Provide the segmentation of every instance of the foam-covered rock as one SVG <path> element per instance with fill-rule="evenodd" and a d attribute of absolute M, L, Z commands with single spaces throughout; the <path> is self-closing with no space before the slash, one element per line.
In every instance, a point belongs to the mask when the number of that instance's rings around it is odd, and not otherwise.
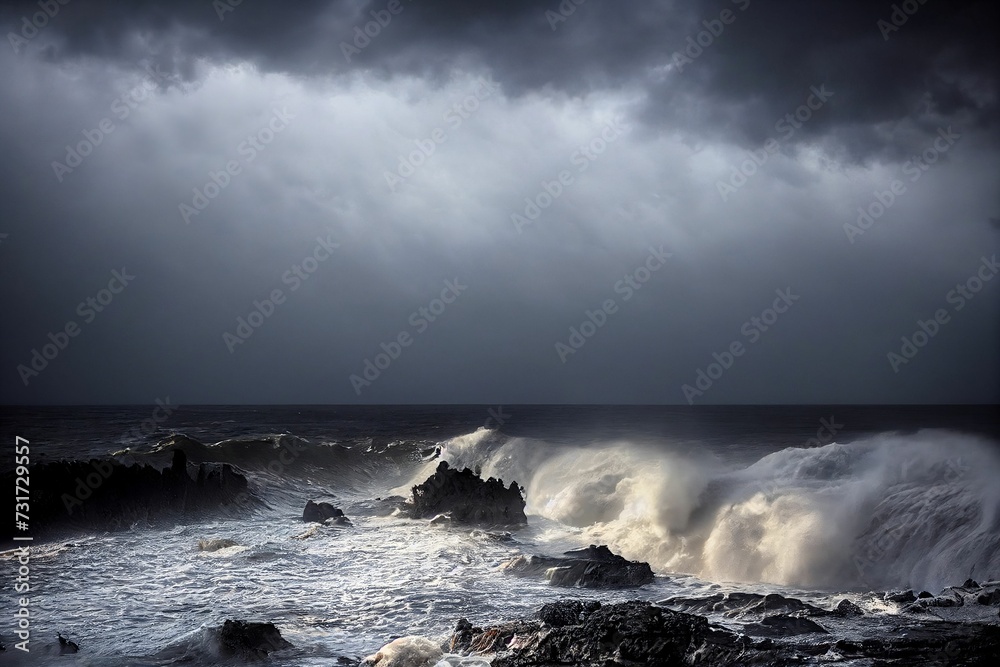
<path fill-rule="evenodd" d="M 362 664 L 374 667 L 431 667 L 439 662 L 444 654 L 440 646 L 427 638 L 416 636 L 410 636 L 397 639 L 384 646 L 376 653 L 365 658 Z"/>

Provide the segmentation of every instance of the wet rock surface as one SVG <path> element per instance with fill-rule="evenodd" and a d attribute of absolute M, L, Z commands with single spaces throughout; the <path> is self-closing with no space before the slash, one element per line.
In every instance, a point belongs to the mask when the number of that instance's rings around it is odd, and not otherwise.
<path fill-rule="evenodd" d="M 898 667 L 917 665 L 993 665 L 1000 656 L 1000 626 L 975 623 L 933 622 L 887 628 L 874 637 L 856 641 L 839 640 L 819 624 L 803 615 L 772 614 L 746 627 L 747 632 L 741 633 L 712 624 L 703 616 L 670 610 L 642 601 L 604 605 L 594 601 L 564 600 L 544 605 L 533 618 L 521 619 L 482 628 L 460 618 L 447 650 L 464 655 L 487 657 L 495 667 L 518 667 L 562 665 L 589 667 L 624 665 L 700 665 L 704 667 L 747 665 L 797 665 L 860 659 L 871 660 L 863 664 Z"/>
<path fill-rule="evenodd" d="M 674 597 L 658 602 L 663 606 L 690 613 L 723 613 L 726 617 L 733 618 L 777 614 L 792 614 L 804 616 L 822 616 L 831 613 L 825 610 L 797 599 L 783 596 L 779 594 L 734 593 L 721 593 L 710 596 L 693 598 L 681 597 Z"/>
<path fill-rule="evenodd" d="M 460 471 L 449 466 L 447 462 L 441 462 L 433 475 L 424 482 L 412 488 L 412 503 L 405 509 L 412 518 L 429 519 L 446 514 L 451 522 L 462 524 L 501 525 L 527 524 L 527 519 L 524 512 L 525 502 L 520 489 L 515 481 L 505 488 L 502 480 L 490 479 L 484 480 L 467 468 Z"/>
<path fill-rule="evenodd" d="M 271 623 L 257 623 L 240 620 L 226 620 L 223 625 L 215 630 L 219 651 L 221 657 L 236 657 L 247 660 L 253 660 L 265 658 L 272 652 L 292 647 L 292 644 L 283 638 L 275 625 Z"/>
<path fill-rule="evenodd" d="M 523 576 L 544 576 L 555 586 L 575 586 L 589 588 L 618 588 L 637 587 L 654 581 L 654 574 L 648 563 L 628 560 L 611 552 L 608 547 L 591 545 L 589 548 L 564 552 L 564 557 L 550 557 L 534 555 L 526 555 L 518 556 L 503 563 L 501 567 L 506 572 Z"/>
<path fill-rule="evenodd" d="M 350 520 L 344 515 L 343 511 L 326 502 L 317 502 L 310 500 L 307 503 L 303 511 L 302 520 L 307 522 L 328 523 L 336 525 L 351 525 Z"/>

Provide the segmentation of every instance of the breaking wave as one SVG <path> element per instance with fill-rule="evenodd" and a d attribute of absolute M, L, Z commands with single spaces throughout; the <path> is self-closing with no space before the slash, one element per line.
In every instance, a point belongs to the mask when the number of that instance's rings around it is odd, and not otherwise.
<path fill-rule="evenodd" d="M 526 488 L 528 513 L 549 520 L 564 529 L 560 538 L 607 544 L 627 557 L 644 560 L 661 572 L 684 572 L 715 581 L 752 582 L 823 588 L 911 587 L 935 590 L 969 577 L 1000 579 L 1000 460 L 995 443 L 972 436 L 944 431 L 923 431 L 913 435 L 883 434 L 849 443 L 810 448 L 786 448 L 739 469 L 710 455 L 698 456 L 624 442 L 588 446 L 584 457 L 579 447 L 559 446 L 482 429 L 442 443 L 440 456 L 454 465 L 480 469 L 482 475 L 518 481 Z M 414 479 L 428 475 L 433 462 L 420 467 Z"/>

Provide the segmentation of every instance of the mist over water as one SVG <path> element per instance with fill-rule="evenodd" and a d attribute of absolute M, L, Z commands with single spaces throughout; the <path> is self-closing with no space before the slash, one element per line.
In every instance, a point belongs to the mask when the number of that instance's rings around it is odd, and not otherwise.
<path fill-rule="evenodd" d="M 733 466 L 717 456 L 682 453 L 624 442 L 593 443 L 583 447 L 560 446 L 523 438 L 506 439 L 500 434 L 485 429 L 444 442 L 441 456 L 454 465 L 480 469 L 483 475 L 521 481 L 527 491 L 527 511 L 566 526 L 566 534 L 594 543 L 607 543 L 628 558 L 644 560 L 663 573 L 687 572 L 708 580 L 774 584 L 817 588 L 912 587 L 935 590 L 969 577 L 988 578 L 1000 576 L 1000 488 L 1000 458 L 993 443 L 979 437 L 938 430 L 908 435 L 880 434 L 849 443 L 807 448 L 787 448 L 765 455 L 747 467 Z"/>

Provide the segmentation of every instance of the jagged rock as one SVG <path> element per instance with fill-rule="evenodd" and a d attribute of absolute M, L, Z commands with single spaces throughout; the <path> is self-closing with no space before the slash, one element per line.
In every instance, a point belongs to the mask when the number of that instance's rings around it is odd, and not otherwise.
<path fill-rule="evenodd" d="M 1000 588 L 987 593 L 982 594 L 977 597 L 977 603 L 981 605 L 1000 605 Z"/>
<path fill-rule="evenodd" d="M 927 591 L 921 591 L 917 596 L 918 599 L 922 599 L 935 597 L 929 592 Z"/>
<path fill-rule="evenodd" d="M 302 520 L 308 522 L 326 523 L 328 519 L 332 519 L 331 523 L 343 525 L 350 525 L 350 521 L 345 516 L 343 511 L 326 502 L 315 502 L 311 500 L 307 502 L 303 512 Z"/>
<path fill-rule="evenodd" d="M 32 528 L 36 538 L 70 530 L 115 530 L 128 528 L 138 522 L 175 521 L 192 519 L 200 516 L 237 513 L 257 503 L 247 490 L 247 480 L 230 465 L 200 464 L 195 478 L 188 472 L 185 452 L 176 449 L 170 466 L 161 470 L 148 465 L 124 465 L 115 460 L 61 461 L 38 463 L 29 467 L 32 484 Z M 13 472 L 4 472 L 0 480 L 13 487 Z"/>
<path fill-rule="evenodd" d="M 856 604 L 845 598 L 839 602 L 833 613 L 839 616 L 843 617 L 860 616 L 864 615 L 864 611 Z"/>
<path fill-rule="evenodd" d="M 521 575 L 545 575 L 553 586 L 576 586 L 590 588 L 612 588 L 635 587 L 650 583 L 654 580 L 654 575 L 648 563 L 628 560 L 611 552 L 608 547 L 591 545 L 589 548 L 565 552 L 566 559 L 541 556 L 518 556 L 503 563 L 501 567 L 504 571 Z"/>
<path fill-rule="evenodd" d="M 720 612 L 730 618 L 741 618 L 747 616 L 758 616 L 778 613 L 808 616 L 824 616 L 832 613 L 802 601 L 777 594 L 764 595 L 752 593 L 731 592 L 714 594 L 710 596 L 690 598 L 684 597 L 674 597 L 658 602 L 662 605 L 690 613 L 703 613 Z"/>
<path fill-rule="evenodd" d="M 365 658 L 362 664 L 374 667 L 431 667 L 437 664 L 443 656 L 443 652 L 440 646 L 425 638 L 416 636 L 398 638 L 391 642 L 374 654 Z"/>
<path fill-rule="evenodd" d="M 433 475 L 424 482 L 412 488 L 412 501 L 407 513 L 413 518 L 425 519 L 448 513 L 453 522 L 462 524 L 505 525 L 528 523 L 524 512 L 525 502 L 516 482 L 512 482 L 509 487 L 504 487 L 502 480 L 491 478 L 484 481 L 468 468 L 461 471 L 449 467 L 447 462 L 442 461 Z"/>
<path fill-rule="evenodd" d="M 544 604 L 537 614 L 537 618 L 545 625 L 553 627 L 563 627 L 578 624 L 584 616 L 599 609 L 600 603 L 593 601 L 581 601 L 570 600 Z"/>
<path fill-rule="evenodd" d="M 833 649 L 852 662 L 860 660 L 883 667 L 911 667 L 916 664 L 991 667 L 1000 655 L 1000 627 L 993 624 L 935 622 L 882 628 L 877 638 L 818 642 L 813 638 L 795 639 L 800 635 L 827 633 L 822 627 L 807 618 L 771 615 L 752 629 L 775 636 L 755 639 L 709 624 L 707 618 L 665 609 L 639 601 L 604 606 L 597 602 L 569 600 L 545 605 L 536 619 L 515 620 L 484 628 L 476 627 L 466 619 L 459 620 L 449 645 L 449 651 L 488 659 L 493 667 L 553 667 L 560 664 L 581 667 L 623 667 L 627 665 L 647 665 L 717 667 L 787 667 L 811 663 L 803 656 L 820 656 Z"/>
<path fill-rule="evenodd" d="M 265 657 L 274 651 L 292 647 L 292 644 L 284 639 L 277 628 L 271 623 L 256 623 L 239 620 L 226 620 L 221 628 L 217 628 L 217 638 L 221 655 L 228 657 L 238 657 L 244 659 L 259 659 Z"/>
<path fill-rule="evenodd" d="M 912 590 L 907 590 L 907 591 L 895 593 L 887 593 L 885 596 L 885 600 L 889 602 L 893 602 L 901 604 L 915 602 L 917 599 Z"/>
<path fill-rule="evenodd" d="M 60 632 L 57 636 L 59 644 L 59 651 L 60 655 L 70 654 L 74 654 L 79 651 L 79 647 L 75 642 L 63 637 Z"/>
<path fill-rule="evenodd" d="M 538 620 L 510 622 L 484 629 L 469 626 L 468 622 L 460 623 L 452 639 L 450 650 L 478 654 L 494 654 L 491 663 L 495 667 L 523 667 L 561 664 L 585 666 L 636 664 L 689 665 L 697 651 L 701 664 L 712 664 L 711 659 L 731 661 L 743 653 L 746 643 L 733 633 L 715 633 L 704 618 L 667 610 L 639 601 L 603 606 L 598 603 L 565 601 L 546 606 L 545 618 L 564 624 L 554 625 Z"/>
<path fill-rule="evenodd" d="M 790 616 L 782 614 L 768 616 L 758 623 L 747 624 L 744 630 L 751 636 L 776 637 L 782 637 L 813 633 L 828 633 L 823 627 L 808 618 Z"/>

